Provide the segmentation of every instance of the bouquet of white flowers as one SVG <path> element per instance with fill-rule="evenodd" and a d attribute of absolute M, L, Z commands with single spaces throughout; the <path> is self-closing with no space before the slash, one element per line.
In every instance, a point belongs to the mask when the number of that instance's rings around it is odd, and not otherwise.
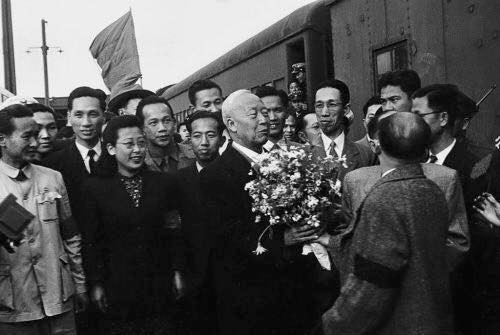
<path fill-rule="evenodd" d="M 256 213 L 256 223 L 265 217 L 269 220 L 269 226 L 262 232 L 257 242 L 257 247 L 254 253 L 258 255 L 266 251 L 261 242 L 264 235 L 272 226 L 282 224 L 290 226 L 300 226 L 307 224 L 316 227 L 320 227 L 320 216 L 328 207 L 340 208 L 340 183 L 336 178 L 340 166 L 346 164 L 345 158 L 337 158 L 331 157 L 319 159 L 313 157 L 312 153 L 302 148 L 291 148 L 290 151 L 276 150 L 263 154 L 259 164 L 254 166 L 255 179 L 246 184 L 245 188 L 253 200 L 252 211 Z M 312 243 L 303 247 L 303 253 L 314 252 L 323 267 L 329 269 L 330 265 L 326 250 L 318 243 Z"/>

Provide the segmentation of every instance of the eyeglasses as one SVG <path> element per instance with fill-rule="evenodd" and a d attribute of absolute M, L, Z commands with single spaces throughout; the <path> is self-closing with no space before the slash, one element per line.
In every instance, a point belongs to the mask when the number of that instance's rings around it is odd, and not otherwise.
<path fill-rule="evenodd" d="M 146 140 L 138 140 L 135 142 L 131 141 L 123 142 L 118 142 L 116 143 L 124 145 L 127 149 L 133 149 L 136 144 L 138 148 L 143 149 L 147 147 L 147 143 Z"/>

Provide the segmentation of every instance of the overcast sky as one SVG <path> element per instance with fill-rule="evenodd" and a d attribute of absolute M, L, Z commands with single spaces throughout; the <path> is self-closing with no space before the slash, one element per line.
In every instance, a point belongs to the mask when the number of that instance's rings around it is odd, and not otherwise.
<path fill-rule="evenodd" d="M 67 96 L 74 87 L 85 85 L 105 89 L 100 73 L 100 69 L 88 50 L 93 39 L 104 28 L 132 8 L 134 20 L 144 87 L 154 91 L 159 88 L 179 81 L 298 8 L 313 1 L 309 0 L 164 0 L 87 0 L 83 1 L 67 0 L 11 0 L 13 21 L 17 92 L 22 95 L 42 97 L 44 95 L 42 58 L 40 48 L 27 53 L 27 48 L 41 46 L 41 18 L 47 20 L 47 42 L 49 46 L 61 47 L 64 52 L 60 53 L 50 49 L 48 59 L 50 96 Z"/>

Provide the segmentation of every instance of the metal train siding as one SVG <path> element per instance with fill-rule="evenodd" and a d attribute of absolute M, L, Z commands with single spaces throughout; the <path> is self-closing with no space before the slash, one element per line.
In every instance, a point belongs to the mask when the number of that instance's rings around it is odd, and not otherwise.
<path fill-rule="evenodd" d="M 383 72 L 397 69 L 410 68 L 416 70 L 421 76 L 423 85 L 434 83 L 453 83 L 477 101 L 493 83 L 500 84 L 500 2 L 499 0 L 325 0 L 314 2 L 297 10 L 164 92 L 163 96 L 170 101 L 179 120 L 183 120 L 189 105 L 187 89 L 195 80 L 207 78 L 214 80 L 221 86 L 225 95 L 237 89 L 246 88 L 252 89 L 259 85 L 270 84 L 285 90 L 291 77 L 291 65 L 298 62 L 306 62 L 308 100 L 313 96 L 313 88 L 324 79 L 333 76 L 346 82 L 351 89 L 351 105 L 356 117 L 349 134 L 352 139 L 360 138 L 363 134 L 361 107 L 368 98 L 377 92 L 376 80 Z M 500 90 L 496 90 L 481 106 L 481 111 L 472 121 L 468 131 L 468 137 L 481 144 L 491 146 L 500 133 Z"/>

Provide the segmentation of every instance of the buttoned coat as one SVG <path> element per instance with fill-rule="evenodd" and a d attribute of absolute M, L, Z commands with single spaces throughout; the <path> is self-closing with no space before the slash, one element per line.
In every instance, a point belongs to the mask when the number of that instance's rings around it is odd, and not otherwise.
<path fill-rule="evenodd" d="M 436 183 L 443 192 L 447 201 L 449 214 L 447 244 L 447 251 L 450 267 L 450 269 L 454 268 L 464 256 L 469 249 L 470 245 L 470 236 L 461 185 L 457 171 L 441 165 L 426 163 L 421 165 L 425 176 L 429 179 Z M 370 190 L 382 176 L 382 170 L 379 164 L 378 166 L 364 167 L 347 174 L 343 182 L 343 210 L 346 215 L 348 222 L 352 222 L 353 213 L 355 213 Z"/>
<path fill-rule="evenodd" d="M 86 292 L 85 277 L 82 264 L 81 245 L 81 238 L 71 214 L 67 192 L 60 173 L 51 169 L 31 164 L 26 169 L 27 180 L 22 182 L 14 180 L 15 175 L 9 176 L 0 171 L 0 203 L 10 192 L 17 197 L 17 202 L 35 216 L 28 225 L 23 233 L 25 237 L 14 253 L 10 254 L 4 248 L 0 248 L 0 322 L 18 322 L 38 320 L 47 316 L 54 316 L 70 311 L 73 307 L 73 294 Z M 25 198 L 17 192 L 22 189 L 21 183 L 31 185 Z"/>

